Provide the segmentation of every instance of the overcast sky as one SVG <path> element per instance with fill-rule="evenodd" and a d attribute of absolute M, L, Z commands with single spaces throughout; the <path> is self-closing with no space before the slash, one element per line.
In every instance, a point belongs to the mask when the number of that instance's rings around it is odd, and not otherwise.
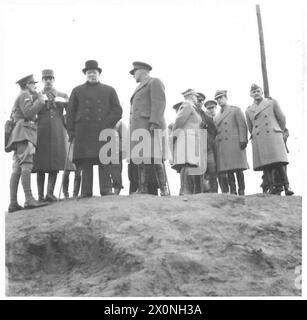
<path fill-rule="evenodd" d="M 177 0 L 143 1 L 139 0 L 61 1 L 15 1 L 1 1 L 1 73 L 0 84 L 1 114 L 2 124 L 9 117 L 10 111 L 19 90 L 16 80 L 32 72 L 39 81 L 42 69 L 49 68 L 55 70 L 56 88 L 69 94 L 74 87 L 86 81 L 82 71 L 86 60 L 96 59 L 102 68 L 101 81 L 116 88 L 124 112 L 123 121 L 128 124 L 130 97 L 137 85 L 129 73 L 134 60 L 144 61 L 154 66 L 151 75 L 162 80 L 166 88 L 167 105 L 165 114 L 167 123 L 172 122 L 175 115 L 171 106 L 182 100 L 181 92 L 189 88 L 193 88 L 204 93 L 210 100 L 217 89 L 227 89 L 229 96 L 229 103 L 240 107 L 244 111 L 252 101 L 248 94 L 252 83 L 262 84 L 261 68 L 255 2 L 244 0 L 231 1 Z M 258 1 L 261 7 L 270 91 L 271 96 L 278 100 L 286 116 L 290 137 L 288 141 L 290 163 L 288 171 L 291 186 L 296 194 L 303 195 L 303 170 L 303 93 L 304 77 L 303 20 L 304 12 L 300 1 L 291 1 Z M 6 210 L 9 202 L 9 182 L 12 154 L 2 153 L 1 162 L 4 172 L 1 192 L 4 197 L 1 203 L 1 209 Z M 247 194 L 260 192 L 261 174 L 252 171 L 252 151 L 250 143 L 247 150 L 250 169 L 245 173 Z M 178 194 L 179 184 L 179 176 L 166 165 L 173 195 Z M 125 189 L 122 194 L 129 193 L 125 169 Z M 98 195 L 97 178 L 95 188 Z M 20 203 L 23 203 L 22 191 Z M 36 179 L 33 175 L 33 186 Z"/>

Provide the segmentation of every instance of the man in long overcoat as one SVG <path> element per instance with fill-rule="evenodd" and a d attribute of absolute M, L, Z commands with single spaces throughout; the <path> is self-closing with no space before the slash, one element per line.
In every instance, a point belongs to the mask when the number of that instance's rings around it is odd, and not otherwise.
<path fill-rule="evenodd" d="M 105 84 L 99 83 L 99 77 L 102 70 L 98 65 L 97 61 L 93 60 L 89 60 L 85 64 L 83 71 L 87 79 L 86 83 L 74 88 L 69 99 L 67 118 L 67 129 L 70 141 L 74 141 L 73 161 L 76 165 L 80 165 L 82 172 L 81 193 L 81 197 L 91 197 L 93 185 L 93 165 L 99 165 L 99 173 L 100 187 L 102 184 L 101 178 L 103 167 L 99 159 L 99 151 L 105 142 L 99 140 L 99 135 L 103 129 L 113 128 L 117 122 L 121 119 L 122 111 L 117 94 L 114 88 Z"/>
<path fill-rule="evenodd" d="M 55 79 L 53 70 L 46 69 L 42 71 L 42 79 L 44 86 L 42 93 L 45 97 L 45 106 L 38 114 L 37 124 L 38 128 L 37 149 L 34 158 L 34 164 L 32 172 L 37 172 L 37 184 L 39 201 L 56 201 L 57 199 L 54 195 L 54 189 L 56 182 L 58 170 L 64 170 L 66 157 L 68 150 L 68 144 L 67 133 L 64 124 L 63 112 L 67 107 L 68 95 L 55 89 L 54 84 Z M 46 196 L 44 199 L 44 191 L 45 173 L 48 173 L 48 183 Z M 73 170 L 75 169 L 70 159 L 66 164 L 66 170 Z"/>
<path fill-rule="evenodd" d="M 166 175 L 162 162 L 164 161 L 165 155 L 165 150 L 163 140 L 161 136 L 155 134 L 155 129 L 165 130 L 166 126 L 164 114 L 166 103 L 164 85 L 160 79 L 150 77 L 149 72 L 153 69 L 149 64 L 142 62 L 133 62 L 133 68 L 130 72 L 134 77 L 139 86 L 135 90 L 131 98 L 130 125 L 130 133 L 132 136 L 136 129 L 145 129 L 149 134 L 149 140 L 148 142 L 151 146 L 150 155 L 143 155 L 143 159 L 141 159 L 141 163 L 138 163 L 138 176 L 139 182 L 138 193 L 148 193 L 148 181 L 146 171 L 148 171 L 147 166 L 152 165 L 157 177 L 161 195 L 168 195 Z M 138 143 L 131 138 L 131 146 L 132 156 L 131 161 L 134 162 L 133 149 Z"/>
<path fill-rule="evenodd" d="M 36 116 L 44 107 L 44 99 L 42 94 L 36 92 L 36 85 L 32 74 L 21 79 L 16 82 L 20 86 L 21 91 L 15 101 L 12 111 L 11 117 L 15 124 L 14 128 L 5 147 L 6 152 L 14 151 L 13 160 L 13 169 L 10 180 L 10 203 L 8 211 L 12 212 L 23 209 L 23 207 L 18 204 L 17 197 L 18 186 L 20 177 L 25 196 L 25 200 L 24 209 L 29 209 L 39 207 L 47 204 L 38 202 L 33 197 L 31 187 L 31 172 L 33 165 L 33 156 L 37 143 L 37 126 L 35 122 Z"/>
<path fill-rule="evenodd" d="M 214 119 L 217 131 L 216 139 L 217 155 L 217 169 L 221 174 L 228 175 L 228 181 L 230 185 L 231 193 L 236 194 L 237 192 L 233 173 L 236 174 L 238 185 L 238 195 L 245 195 L 245 188 L 244 175 L 243 171 L 249 168 L 246 155 L 246 148 L 248 140 L 247 137 L 247 124 L 243 113 L 239 107 L 229 105 L 227 101 L 227 90 L 216 90 L 215 99 L 221 108 L 219 112 Z M 226 181 L 226 177 L 222 180 Z M 226 192 L 223 189 L 222 192 Z"/>
<path fill-rule="evenodd" d="M 286 194 L 291 195 L 293 194 L 289 187 L 289 181 L 287 176 L 286 167 L 288 161 L 287 152 L 284 139 L 284 133 L 286 129 L 286 120 L 285 116 L 276 100 L 267 98 L 263 98 L 263 93 L 262 88 L 257 85 L 253 84 L 250 91 L 250 95 L 254 100 L 253 104 L 246 109 L 246 117 L 249 130 L 251 134 L 252 147 L 253 151 L 253 169 L 256 171 L 263 171 L 268 180 L 271 187 L 270 193 L 275 194 L 280 194 L 279 187 L 284 186 Z"/>

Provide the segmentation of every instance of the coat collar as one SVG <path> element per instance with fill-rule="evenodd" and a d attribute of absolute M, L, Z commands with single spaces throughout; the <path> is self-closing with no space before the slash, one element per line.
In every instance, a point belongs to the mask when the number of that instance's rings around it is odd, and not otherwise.
<path fill-rule="evenodd" d="M 232 109 L 230 105 L 228 105 L 223 112 L 219 112 L 215 118 L 215 121 L 217 125 L 221 122 L 231 113 L 231 109 Z"/>
<path fill-rule="evenodd" d="M 131 97 L 130 102 L 132 103 L 134 97 L 137 92 L 147 85 L 152 78 L 150 77 L 146 78 L 143 82 L 141 82 L 135 90 L 132 96 Z"/>
<path fill-rule="evenodd" d="M 254 114 L 254 118 L 255 117 L 264 110 L 270 106 L 270 104 L 269 104 L 267 99 L 265 97 L 260 103 L 259 105 L 254 102 L 250 109 L 250 111 Z"/>

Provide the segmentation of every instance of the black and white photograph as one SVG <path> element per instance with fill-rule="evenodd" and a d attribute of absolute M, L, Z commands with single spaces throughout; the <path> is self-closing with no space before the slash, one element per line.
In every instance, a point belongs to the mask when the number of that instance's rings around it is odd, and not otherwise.
<path fill-rule="evenodd" d="M 62 0 L 4 0 L 0 5 L 1 118 L 4 137 L 1 160 L 1 282 L 0 294 L 3 299 L 142 299 L 270 299 L 303 299 L 302 281 L 304 218 L 302 210 L 306 174 L 306 92 L 306 6 L 303 1 L 237 0 Z M 119 315 L 121 311 L 113 306 L 108 312 Z M 137 316 L 132 307 L 130 316 Z"/>

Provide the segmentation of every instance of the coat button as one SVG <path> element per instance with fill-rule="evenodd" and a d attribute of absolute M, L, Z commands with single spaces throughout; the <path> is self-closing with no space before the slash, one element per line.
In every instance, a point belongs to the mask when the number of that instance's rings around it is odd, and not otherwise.
<path fill-rule="evenodd" d="M 86 117 L 86 120 L 89 120 L 89 117 Z"/>
<path fill-rule="evenodd" d="M 228 132 L 227 128 L 226 130 L 225 128 L 225 132 Z"/>
<path fill-rule="evenodd" d="M 227 136 L 225 139 L 226 140 L 228 140 Z"/>
<path fill-rule="evenodd" d="M 225 125 L 227 125 L 227 122 L 224 122 Z"/>
<path fill-rule="evenodd" d="M 98 120 L 100 121 L 101 119 L 99 116 Z"/>
<path fill-rule="evenodd" d="M 96 101 L 99 103 L 102 101 L 99 99 Z"/>
<path fill-rule="evenodd" d="M 89 100 L 85 100 L 86 103 L 89 103 Z"/>
<path fill-rule="evenodd" d="M 265 123 L 265 125 L 268 125 L 268 123 Z"/>
<path fill-rule="evenodd" d="M 265 115 L 265 118 L 267 118 L 267 115 Z"/>
<path fill-rule="evenodd" d="M 258 125 L 256 125 L 255 128 L 258 128 Z"/>
<path fill-rule="evenodd" d="M 259 135 L 259 132 L 257 132 L 256 135 Z"/>
<path fill-rule="evenodd" d="M 99 109 L 98 108 L 98 112 L 101 112 L 103 110 Z"/>
<path fill-rule="evenodd" d="M 267 134 L 268 133 L 271 131 L 267 130 Z"/>

